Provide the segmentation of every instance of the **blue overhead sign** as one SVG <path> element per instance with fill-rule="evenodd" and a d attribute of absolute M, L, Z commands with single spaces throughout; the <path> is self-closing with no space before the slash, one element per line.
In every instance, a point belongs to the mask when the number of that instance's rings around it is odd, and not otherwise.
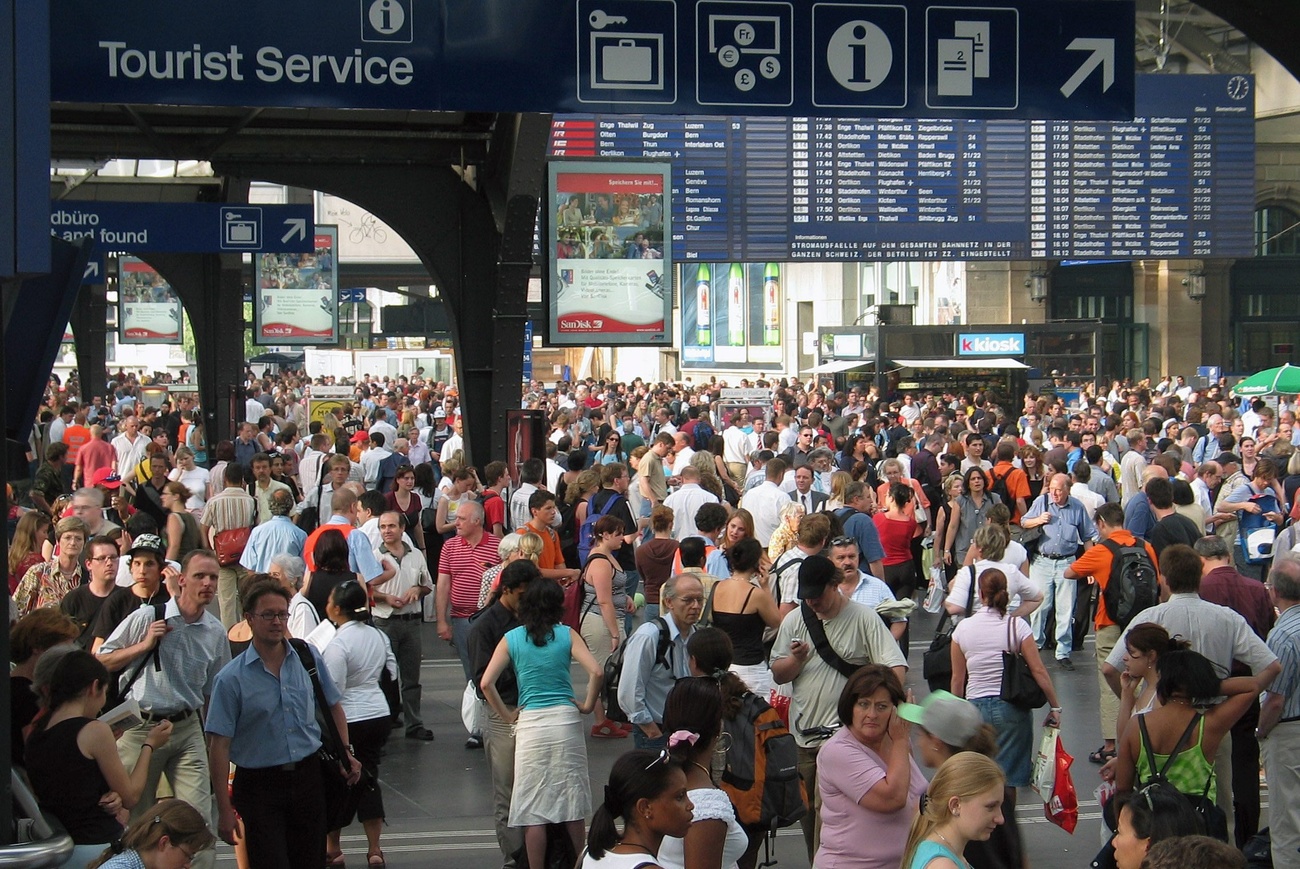
<path fill-rule="evenodd" d="M 53 100 L 67 102 L 476 111 L 939 117 L 1129 120 L 1134 116 L 1134 0 L 1008 0 L 985 2 L 910 0 L 879 4 L 745 0 L 299 0 L 186 4 L 155 0 L 118 4 L 91 0 L 53 0 Z"/>
<path fill-rule="evenodd" d="M 186 253 L 279 253 L 310 252 L 314 250 L 314 214 L 311 205 L 257 205 L 206 203 L 147 203 L 62 200 L 51 203 L 50 233 L 65 240 L 94 239 L 96 253 L 95 262 L 106 252 L 140 253 L 159 252 Z"/>

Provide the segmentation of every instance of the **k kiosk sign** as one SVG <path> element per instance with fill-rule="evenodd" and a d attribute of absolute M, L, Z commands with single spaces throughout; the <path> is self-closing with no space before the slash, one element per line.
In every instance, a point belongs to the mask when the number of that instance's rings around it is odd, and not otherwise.
<path fill-rule="evenodd" d="M 957 355 L 962 357 L 979 356 L 1023 356 L 1025 352 L 1025 337 L 1023 333 L 959 333 L 957 337 Z"/>

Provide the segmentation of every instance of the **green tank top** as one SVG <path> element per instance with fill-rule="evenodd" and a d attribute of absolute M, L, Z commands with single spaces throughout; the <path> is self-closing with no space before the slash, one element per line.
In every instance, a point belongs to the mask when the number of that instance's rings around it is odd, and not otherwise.
<path fill-rule="evenodd" d="M 1216 781 L 1214 766 L 1205 756 L 1202 747 L 1204 732 L 1204 717 L 1198 713 L 1187 728 L 1189 733 L 1193 727 L 1198 730 L 1196 743 L 1182 750 L 1175 750 L 1174 762 L 1164 769 L 1169 756 L 1153 753 L 1145 726 L 1145 715 L 1138 715 L 1142 745 L 1136 764 L 1137 780 L 1147 784 L 1161 769 L 1171 785 L 1183 794 L 1197 796 L 1215 791 Z M 1186 737 L 1186 733 L 1179 740 L 1180 746 Z"/>

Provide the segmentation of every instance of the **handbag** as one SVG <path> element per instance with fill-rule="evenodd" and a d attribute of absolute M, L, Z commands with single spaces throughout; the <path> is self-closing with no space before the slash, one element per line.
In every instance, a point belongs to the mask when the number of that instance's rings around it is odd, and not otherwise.
<path fill-rule="evenodd" d="M 1007 617 L 1009 650 L 1002 652 L 1002 669 L 1000 697 L 1003 701 L 1023 710 L 1040 708 L 1047 703 L 1047 696 L 1035 679 L 1024 656 L 1016 645 L 1014 638 L 1014 617 Z"/>
<path fill-rule="evenodd" d="M 225 567 L 233 565 L 239 561 L 251 535 L 252 525 L 243 527 L 221 531 L 213 535 L 213 547 L 220 566 Z M 256 518 L 256 512 L 254 512 L 254 522 Z"/>
<path fill-rule="evenodd" d="M 350 766 L 347 758 L 349 751 L 343 741 L 335 723 L 321 684 L 315 658 L 305 640 L 294 638 L 290 642 L 311 679 L 316 702 L 316 717 L 321 729 L 321 746 L 315 754 L 321 767 L 322 789 L 325 800 L 325 816 L 328 830 L 340 830 L 350 822 L 355 812 L 357 799 L 361 793 L 376 790 L 379 784 L 371 772 L 362 767 L 360 779 L 353 785 L 348 785 L 346 771 Z"/>
<path fill-rule="evenodd" d="M 956 625 L 949 613 L 945 610 L 938 630 L 929 648 L 923 653 L 923 675 L 931 691 L 951 689 L 952 671 L 951 651 L 952 635 Z M 966 618 L 972 615 L 976 580 L 974 573 L 974 566 L 970 566 L 971 579 L 965 611 Z"/>

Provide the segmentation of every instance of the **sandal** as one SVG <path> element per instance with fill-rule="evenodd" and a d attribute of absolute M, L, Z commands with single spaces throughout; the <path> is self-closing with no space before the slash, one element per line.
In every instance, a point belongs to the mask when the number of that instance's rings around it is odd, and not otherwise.
<path fill-rule="evenodd" d="M 381 851 L 369 853 L 367 857 L 367 864 L 370 869 L 386 869 L 386 862 L 382 850 Z"/>
<path fill-rule="evenodd" d="M 1118 755 L 1115 749 L 1106 750 L 1104 745 L 1088 755 L 1089 762 L 1100 765 L 1104 764 Z"/>
<path fill-rule="evenodd" d="M 590 732 L 593 738 L 604 739 L 620 739 L 628 737 L 628 733 L 616 724 L 608 720 L 606 720 L 597 725 L 593 726 Z"/>
<path fill-rule="evenodd" d="M 327 854 L 325 865 L 326 869 L 342 869 L 345 865 L 345 854 L 341 851 L 333 854 Z"/>

